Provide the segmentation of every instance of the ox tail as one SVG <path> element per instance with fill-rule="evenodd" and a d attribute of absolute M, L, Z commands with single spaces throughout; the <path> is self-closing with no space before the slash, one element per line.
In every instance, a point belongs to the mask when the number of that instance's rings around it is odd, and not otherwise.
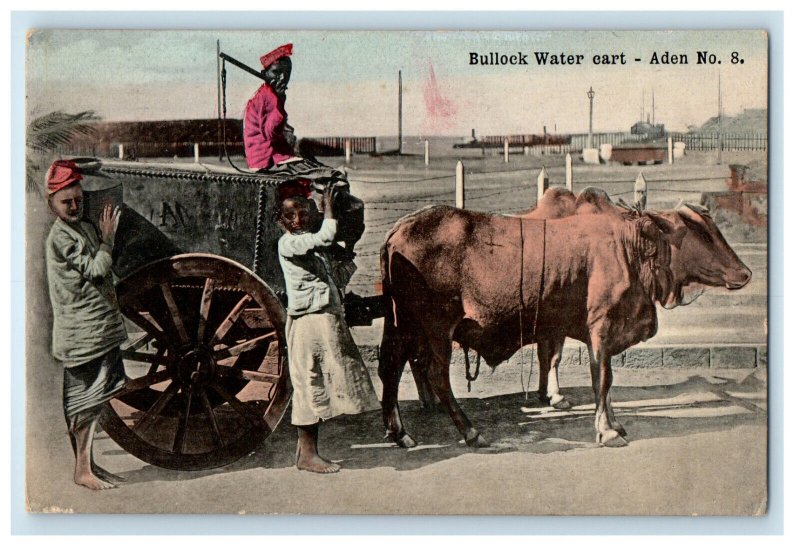
<path fill-rule="evenodd" d="M 387 235 L 385 241 L 380 250 L 380 259 L 382 283 L 382 290 L 384 301 L 384 312 L 385 328 L 390 324 L 396 328 L 398 326 L 397 315 L 396 302 L 392 293 L 392 280 L 391 276 L 393 251 L 390 248 L 390 239 L 394 230 Z"/>

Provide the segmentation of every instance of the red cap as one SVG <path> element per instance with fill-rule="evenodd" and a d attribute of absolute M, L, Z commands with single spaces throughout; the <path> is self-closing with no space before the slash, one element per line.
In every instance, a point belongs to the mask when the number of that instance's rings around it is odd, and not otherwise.
<path fill-rule="evenodd" d="M 312 192 L 310 180 L 304 179 L 295 179 L 280 184 L 277 190 L 278 198 L 278 202 L 281 203 L 286 199 L 297 196 L 302 196 L 309 198 Z"/>
<path fill-rule="evenodd" d="M 75 162 L 70 160 L 55 160 L 48 170 L 46 177 L 47 191 L 49 195 L 53 194 L 58 191 L 82 179 L 79 168 Z"/>
<path fill-rule="evenodd" d="M 288 43 L 277 48 L 261 57 L 260 61 L 264 69 L 268 69 L 275 61 L 283 57 L 291 56 L 293 47 L 292 43 Z"/>

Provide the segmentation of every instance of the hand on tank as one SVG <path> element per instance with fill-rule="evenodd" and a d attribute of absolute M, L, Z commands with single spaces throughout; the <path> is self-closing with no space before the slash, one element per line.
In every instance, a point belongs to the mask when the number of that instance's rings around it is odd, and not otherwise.
<path fill-rule="evenodd" d="M 334 217 L 333 203 L 336 190 L 335 186 L 332 184 L 328 184 L 325 188 L 322 193 L 322 201 L 324 217 L 326 219 L 333 219 Z"/>
<path fill-rule="evenodd" d="M 113 246 L 115 236 L 119 222 L 121 211 L 119 207 L 114 207 L 110 204 L 106 204 L 100 214 L 99 223 L 102 241 L 105 243 Z"/>

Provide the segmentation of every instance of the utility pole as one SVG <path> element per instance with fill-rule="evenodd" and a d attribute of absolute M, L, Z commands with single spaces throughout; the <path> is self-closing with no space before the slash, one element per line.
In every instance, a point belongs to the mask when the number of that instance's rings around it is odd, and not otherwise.
<path fill-rule="evenodd" d="M 718 73 L 718 120 L 717 127 L 718 125 L 717 140 L 717 163 L 719 166 L 722 162 L 722 146 L 721 125 L 722 115 L 721 92 L 721 73 Z"/>
<path fill-rule="evenodd" d="M 590 101 L 589 129 L 588 138 L 588 148 L 593 148 L 593 131 L 592 127 L 593 111 L 593 100 L 595 93 L 590 85 L 590 90 L 586 93 Z"/>
<path fill-rule="evenodd" d="M 219 161 L 222 162 L 223 155 L 222 136 L 222 119 L 221 88 L 220 61 L 220 43 L 217 39 L 217 53 L 216 58 L 217 66 L 217 70 L 216 74 L 218 95 L 218 123 L 217 127 L 218 131 L 218 136 L 217 140 L 218 144 L 218 149 Z"/>
<path fill-rule="evenodd" d="M 402 156 L 402 69 L 398 73 L 398 155 Z"/>

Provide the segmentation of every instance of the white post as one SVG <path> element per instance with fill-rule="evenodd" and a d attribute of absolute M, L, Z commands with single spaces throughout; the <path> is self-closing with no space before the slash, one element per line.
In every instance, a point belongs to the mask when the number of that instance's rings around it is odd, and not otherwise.
<path fill-rule="evenodd" d="M 124 148 L 123 144 L 119 144 L 118 147 L 118 156 L 120 160 L 124 159 Z"/>
<path fill-rule="evenodd" d="M 528 146 L 524 146 L 523 149 L 523 154 L 524 156 L 528 156 L 530 153 L 530 149 Z"/>
<path fill-rule="evenodd" d="M 644 177 L 642 172 L 640 172 L 637 177 L 634 186 L 634 206 L 638 205 L 642 210 L 646 209 L 647 193 L 647 183 Z"/>
<path fill-rule="evenodd" d="M 507 137 L 504 141 L 504 162 L 508 164 L 509 158 L 509 142 Z"/>
<path fill-rule="evenodd" d="M 351 160 L 351 143 L 350 139 L 346 139 L 345 142 L 345 162 L 349 164 Z"/>
<path fill-rule="evenodd" d="M 429 140 L 425 140 L 424 145 L 424 161 L 426 166 L 430 165 L 429 164 Z"/>
<path fill-rule="evenodd" d="M 668 149 L 668 164 L 672 165 L 674 161 L 673 152 L 673 140 L 671 136 L 668 139 L 667 143 Z"/>
<path fill-rule="evenodd" d="M 543 166 L 538 176 L 537 181 L 537 203 L 542 197 L 544 193 L 549 187 L 549 176 L 544 166 Z"/>
<path fill-rule="evenodd" d="M 566 187 L 571 193 L 573 190 L 573 178 L 572 159 L 571 154 L 567 153 L 565 156 L 565 161 L 566 183 Z"/>
<path fill-rule="evenodd" d="M 465 196 L 464 179 L 464 167 L 462 162 L 458 161 L 456 166 L 455 187 L 455 204 L 456 208 L 463 209 L 464 207 Z"/>
<path fill-rule="evenodd" d="M 199 143 L 194 143 L 194 162 L 196 163 L 200 163 L 200 148 Z"/>

